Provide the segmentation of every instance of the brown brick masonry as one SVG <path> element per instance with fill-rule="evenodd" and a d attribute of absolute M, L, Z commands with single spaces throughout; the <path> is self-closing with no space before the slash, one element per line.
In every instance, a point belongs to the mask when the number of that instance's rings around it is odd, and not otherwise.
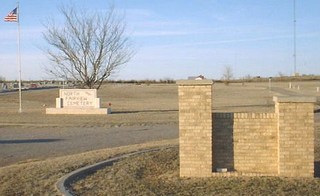
<path fill-rule="evenodd" d="M 277 176 L 300 177 L 313 177 L 314 173 L 314 103 L 316 99 L 312 97 L 275 97 L 275 113 L 212 113 L 212 88 L 213 82 L 209 80 L 188 80 L 184 81 L 178 81 L 179 89 L 179 107 L 180 176 L 185 177 L 235 176 L 241 175 L 256 176 Z M 225 173 L 216 173 L 216 168 L 226 168 L 231 172 Z"/>

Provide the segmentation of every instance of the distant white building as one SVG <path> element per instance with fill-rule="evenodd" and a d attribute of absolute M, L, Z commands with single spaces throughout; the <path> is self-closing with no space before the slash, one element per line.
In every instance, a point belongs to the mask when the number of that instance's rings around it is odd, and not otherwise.
<path fill-rule="evenodd" d="M 190 76 L 189 75 L 188 80 L 202 80 L 206 78 L 202 75 L 198 75 L 200 76 Z"/>

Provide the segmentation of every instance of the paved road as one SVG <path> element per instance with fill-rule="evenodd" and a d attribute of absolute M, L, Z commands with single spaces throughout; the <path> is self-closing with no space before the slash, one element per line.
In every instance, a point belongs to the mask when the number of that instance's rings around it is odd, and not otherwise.
<path fill-rule="evenodd" d="M 97 127 L 93 128 L 85 128 L 65 127 L 61 128 L 47 127 L 0 127 L 0 166 L 3 166 L 29 159 L 40 159 L 77 153 L 98 149 L 128 145 L 153 141 L 178 138 L 178 125 L 154 125 L 152 126 L 138 126 L 124 127 L 102 128 Z"/>

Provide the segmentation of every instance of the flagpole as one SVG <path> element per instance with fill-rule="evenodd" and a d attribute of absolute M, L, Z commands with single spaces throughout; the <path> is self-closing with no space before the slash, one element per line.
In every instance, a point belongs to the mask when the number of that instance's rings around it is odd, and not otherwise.
<path fill-rule="evenodd" d="M 19 113 L 22 113 L 22 92 L 21 87 L 22 89 L 21 78 L 21 55 L 20 38 L 20 12 L 19 1 L 17 1 L 17 21 L 18 29 L 18 33 L 17 37 L 18 36 L 17 40 L 18 48 L 17 60 L 19 76 Z"/>

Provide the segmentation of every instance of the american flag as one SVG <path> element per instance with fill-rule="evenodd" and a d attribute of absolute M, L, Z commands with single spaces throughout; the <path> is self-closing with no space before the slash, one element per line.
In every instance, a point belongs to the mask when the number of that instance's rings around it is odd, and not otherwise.
<path fill-rule="evenodd" d="M 17 7 L 7 15 L 4 19 L 4 21 L 9 22 L 18 22 L 18 17 L 17 10 L 18 8 Z"/>

